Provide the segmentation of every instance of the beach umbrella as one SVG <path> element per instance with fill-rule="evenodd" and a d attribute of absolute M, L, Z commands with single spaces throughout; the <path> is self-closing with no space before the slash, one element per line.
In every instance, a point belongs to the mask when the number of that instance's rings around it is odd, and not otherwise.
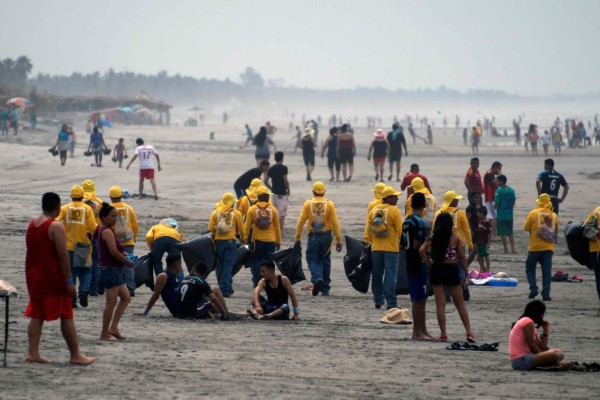
<path fill-rule="evenodd" d="M 132 107 L 126 106 L 120 108 L 120 111 L 127 113 L 132 113 L 134 111 Z"/>
<path fill-rule="evenodd" d="M 17 107 L 23 107 L 27 108 L 33 106 L 33 103 L 29 100 L 25 98 L 19 97 L 14 97 L 16 98 L 12 98 L 7 101 L 7 105 L 9 105 Z"/>

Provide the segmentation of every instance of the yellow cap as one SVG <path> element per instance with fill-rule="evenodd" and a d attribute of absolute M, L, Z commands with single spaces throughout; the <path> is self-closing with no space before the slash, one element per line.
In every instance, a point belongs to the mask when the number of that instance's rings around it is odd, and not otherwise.
<path fill-rule="evenodd" d="M 411 185 L 407 187 L 410 188 L 412 188 L 414 192 L 418 192 L 424 189 L 425 187 L 424 182 L 421 177 L 416 177 L 411 181 Z"/>
<path fill-rule="evenodd" d="M 237 202 L 237 200 L 233 194 L 229 192 L 225 193 L 224 193 L 220 202 L 223 205 L 231 207 L 233 204 Z"/>
<path fill-rule="evenodd" d="M 313 184 L 313 191 L 314 193 L 322 195 L 323 194 L 326 192 L 326 188 L 324 183 L 320 181 L 318 181 Z"/>
<path fill-rule="evenodd" d="M 85 180 L 82 184 L 82 187 L 84 192 L 95 192 L 95 185 L 93 181 L 88 179 L 89 180 Z"/>
<path fill-rule="evenodd" d="M 112 186 L 109 190 L 109 197 L 113 198 L 117 198 L 122 197 L 122 189 L 118 186 Z"/>
<path fill-rule="evenodd" d="M 380 182 L 378 182 L 371 191 L 375 192 L 374 193 L 374 197 L 377 199 L 380 199 L 381 197 L 381 193 L 386 186 L 384 183 Z"/>
<path fill-rule="evenodd" d="M 81 185 L 75 185 L 71 188 L 70 195 L 72 199 L 75 199 L 82 198 L 84 195 L 84 191 Z"/>
<path fill-rule="evenodd" d="M 381 198 L 384 199 L 391 196 L 398 196 L 402 194 L 403 193 L 396 190 L 396 189 L 390 186 L 386 186 L 382 191 L 381 194 Z"/>
<path fill-rule="evenodd" d="M 544 193 L 540 195 L 536 201 L 537 201 L 538 205 L 543 206 L 550 204 L 551 204 L 551 199 L 549 195 L 545 193 Z"/>
<path fill-rule="evenodd" d="M 444 196 L 444 205 L 449 205 L 456 199 L 461 199 L 464 197 L 459 195 L 454 191 L 447 191 Z"/>
<path fill-rule="evenodd" d="M 265 186 L 259 186 L 254 190 L 254 194 L 255 192 L 256 196 L 259 196 L 267 194 L 269 195 L 272 194 L 269 189 Z"/>

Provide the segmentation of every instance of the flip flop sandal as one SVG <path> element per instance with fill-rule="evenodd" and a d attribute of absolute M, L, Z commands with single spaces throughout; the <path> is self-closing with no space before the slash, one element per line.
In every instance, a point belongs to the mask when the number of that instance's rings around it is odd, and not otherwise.
<path fill-rule="evenodd" d="M 480 348 L 476 349 L 479 351 L 498 351 L 498 347 L 499 343 L 497 341 L 496 343 L 492 343 L 490 344 L 486 343 L 478 347 Z"/>
<path fill-rule="evenodd" d="M 448 350 L 467 350 L 462 344 L 458 342 L 453 342 L 455 343 L 452 343 L 445 348 Z"/>

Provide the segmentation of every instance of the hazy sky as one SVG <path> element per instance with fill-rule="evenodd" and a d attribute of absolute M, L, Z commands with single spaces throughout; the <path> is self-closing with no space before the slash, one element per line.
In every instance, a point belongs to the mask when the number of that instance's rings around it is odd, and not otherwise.
<path fill-rule="evenodd" d="M 109 68 L 152 74 L 162 70 L 189 76 L 237 80 L 246 66 L 253 66 L 267 79 L 283 79 L 285 84 L 318 88 L 352 88 L 356 86 L 375 86 L 414 89 L 443 85 L 461 90 L 477 88 L 499 89 L 524 95 L 569 94 L 600 92 L 598 40 L 600 36 L 600 0 L 495 0 L 416 1 L 332 0 L 272 1 L 129 0 L 115 1 L 20 0 L 10 3 L 9 16 L 4 15 L 0 24 L 0 58 L 28 55 L 34 64 L 34 73 L 69 74 L 73 72 L 105 71 Z"/>

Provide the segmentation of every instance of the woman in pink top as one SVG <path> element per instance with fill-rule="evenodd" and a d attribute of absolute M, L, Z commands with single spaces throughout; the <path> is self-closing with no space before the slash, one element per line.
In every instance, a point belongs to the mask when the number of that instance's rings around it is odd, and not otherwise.
<path fill-rule="evenodd" d="M 564 355 L 563 351 L 559 349 L 548 349 L 549 323 L 543 319 L 546 308 L 544 302 L 537 300 L 528 303 L 523 314 L 514 325 L 510 333 L 509 342 L 509 354 L 513 369 L 518 370 L 532 370 L 537 367 L 559 367 L 566 370 L 570 367 L 571 362 L 562 362 Z M 538 337 L 534 324 L 538 327 L 542 326 L 544 332 Z"/>

